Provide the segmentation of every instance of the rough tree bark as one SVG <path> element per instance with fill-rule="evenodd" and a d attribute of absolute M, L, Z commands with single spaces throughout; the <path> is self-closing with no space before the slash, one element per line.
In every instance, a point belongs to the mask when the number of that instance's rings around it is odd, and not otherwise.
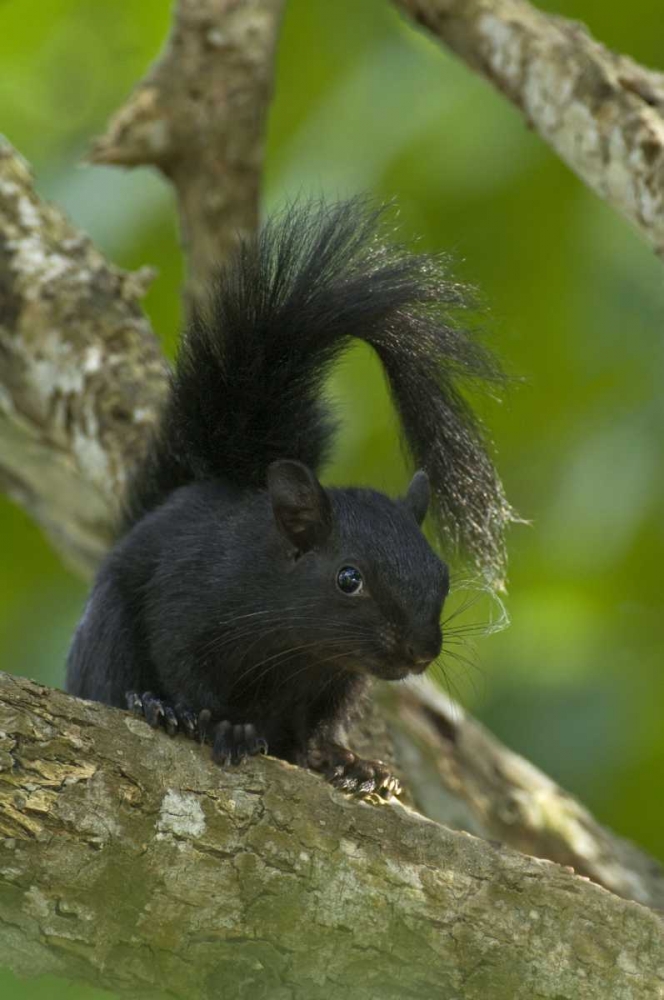
<path fill-rule="evenodd" d="M 402 686 L 383 685 L 379 690 L 379 700 L 394 749 L 393 754 L 397 767 L 404 773 L 414 803 L 424 815 L 455 828 L 467 830 L 490 840 L 499 840 L 524 853 L 553 860 L 576 871 L 625 898 L 632 899 L 664 912 L 664 871 L 659 863 L 635 846 L 601 825 L 582 804 L 529 762 L 507 748 L 430 681 L 417 678 Z"/>
<path fill-rule="evenodd" d="M 163 172 L 176 189 L 183 242 L 188 261 L 187 305 L 204 305 L 206 290 L 214 272 L 240 235 L 251 234 L 257 225 L 266 115 L 272 88 L 277 33 L 285 0 L 179 0 L 175 7 L 173 27 L 165 51 L 110 124 L 106 134 L 95 142 L 89 157 L 95 162 L 126 166 L 153 165 Z"/>
<path fill-rule="evenodd" d="M 42 202 L 35 194 L 28 166 L 0 136 L 0 486 L 32 514 L 70 565 L 89 576 L 111 541 L 111 527 L 128 470 L 144 447 L 147 433 L 153 425 L 164 393 L 166 368 L 163 355 L 139 304 L 151 274 L 147 269 L 132 275 L 109 264 L 84 234 L 74 228 L 57 209 Z"/>
<path fill-rule="evenodd" d="M 658 918 L 648 909 L 625 901 L 561 868 L 441 827 L 395 803 L 378 807 L 347 799 L 312 774 L 275 760 L 259 760 L 239 769 L 218 771 L 202 749 L 153 731 L 141 720 L 0 674 L 0 928 L 0 957 L 20 974 L 57 972 L 144 999 L 163 993 L 184 1000 L 215 1000 L 219 997 L 268 997 L 272 1000 L 405 1000 L 533 999 L 642 1000 L 664 996 L 664 940 Z"/>
<path fill-rule="evenodd" d="M 221 777 L 200 750 L 158 735 L 122 714 L 7 678 L 0 682 L 0 960 L 24 974 L 54 971 L 146 997 L 167 989 L 173 996 L 366 997 L 444 996 L 450 997 L 664 997 L 662 926 L 651 912 L 591 885 L 568 871 L 447 830 L 393 803 L 378 810 L 343 798 L 305 772 L 269 760 Z M 136 302 L 146 277 L 127 275 L 107 265 L 55 210 L 38 202 L 24 164 L 5 145 L 0 161 L 0 480 L 39 520 L 71 562 L 88 575 L 105 546 L 126 470 L 140 453 L 163 397 L 165 368 Z M 166 54 L 113 122 L 92 156 L 106 162 L 155 164 L 175 183 L 190 261 L 189 300 L 196 303 L 211 265 L 256 221 L 262 134 L 281 1 L 182 0 Z M 574 800 L 430 691 L 392 690 L 356 740 L 385 741 L 390 729 L 404 774 L 421 809 L 585 872 L 617 893 L 662 907 L 662 872 L 652 860 L 603 829 Z M 467 4 L 397 0 L 489 73 L 517 101 L 517 83 L 532 79 L 534 91 L 553 104 L 557 148 L 575 147 L 579 119 L 559 105 L 558 83 L 537 92 L 535 68 L 547 63 L 527 27 L 557 26 L 563 40 L 575 32 L 513 0 Z M 647 92 L 640 68 L 632 66 L 632 99 L 607 105 L 605 116 L 622 114 L 615 135 L 630 136 L 651 122 L 641 103 L 659 114 L 661 78 L 654 74 Z M 620 154 L 621 194 L 608 182 L 594 186 L 624 211 L 624 190 L 642 191 L 642 162 Z M 657 146 L 647 180 L 655 221 L 642 224 L 658 247 L 663 184 Z M 471 44 L 479 15 L 505 16 L 510 29 L 494 31 L 493 61 Z M 587 60 L 591 78 L 604 51 L 581 34 L 574 58 Z M 570 56 L 569 73 L 578 91 L 577 64 Z M 512 71 L 516 45 L 521 76 Z"/>
<path fill-rule="evenodd" d="M 611 52 L 592 38 L 584 25 L 541 12 L 525 0 L 392 0 L 397 6 L 433 33 L 472 68 L 484 76 L 520 109 L 527 122 L 590 187 L 634 224 L 661 257 L 664 253 L 664 74 L 646 68 L 627 57 Z"/>

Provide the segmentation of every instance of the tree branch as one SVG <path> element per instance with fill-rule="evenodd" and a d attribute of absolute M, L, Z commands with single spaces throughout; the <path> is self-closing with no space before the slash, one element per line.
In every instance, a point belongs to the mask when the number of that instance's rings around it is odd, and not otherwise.
<path fill-rule="evenodd" d="M 173 183 L 177 195 L 184 247 L 188 257 L 187 297 L 190 305 L 203 303 L 213 275 L 240 235 L 253 232 L 257 224 L 266 114 L 272 91 L 274 58 L 278 29 L 285 0 L 177 0 L 172 31 L 162 55 L 111 122 L 105 135 L 96 142 L 89 157 L 95 162 L 127 166 L 154 165 Z"/>
<path fill-rule="evenodd" d="M 161 993 L 189 1000 L 253 995 L 306 1000 L 463 996 L 464 1000 L 577 996 L 590 1000 L 651 998 L 662 994 L 664 938 L 655 914 L 556 867 L 445 829 L 396 804 L 375 807 L 346 799 L 312 774 L 274 760 L 260 760 L 239 769 L 220 771 L 212 765 L 205 750 L 151 731 L 145 723 L 113 710 L 3 675 L 0 680 L 0 961 L 22 975 L 50 972 L 102 985 L 126 996 L 152 997 Z"/>
<path fill-rule="evenodd" d="M 68 563 L 89 576 L 110 543 L 113 520 L 129 469 L 140 455 L 164 394 L 166 367 L 158 344 L 138 304 L 151 274 L 145 269 L 132 275 L 109 264 L 85 235 L 75 229 L 58 210 L 37 199 L 28 166 L 0 136 L 0 485 L 34 516 Z"/>
<path fill-rule="evenodd" d="M 142 453 L 165 393 L 166 364 L 138 304 L 151 274 L 146 268 L 132 276 L 110 265 L 58 211 L 37 199 L 27 166 L 4 140 L 0 148 L 0 429 L 0 487 L 29 510 L 70 565 L 89 577 L 111 540 L 113 522 L 128 472 Z M 266 112 L 270 95 L 277 30 L 284 0 L 178 0 L 172 32 L 164 53 L 95 146 L 91 157 L 99 162 L 156 165 L 172 181 L 177 193 L 185 244 L 189 254 L 189 302 L 202 302 L 210 277 L 237 237 L 256 228 Z"/>
<path fill-rule="evenodd" d="M 397 6 L 430 31 L 476 71 L 483 75 L 521 110 L 527 122 L 592 189 L 636 226 L 660 256 L 664 254 L 664 74 L 643 67 L 627 57 L 615 54 L 593 39 L 583 25 L 538 11 L 525 0 L 393 0 Z"/>
<path fill-rule="evenodd" d="M 664 871 L 660 864 L 636 846 L 599 824 L 586 808 L 528 761 L 511 751 L 427 679 L 413 679 L 405 685 L 382 686 L 380 704 L 394 744 L 396 765 L 407 774 L 406 781 L 418 810 L 431 818 L 490 839 L 497 839 L 527 854 L 547 858 L 576 871 L 619 895 L 664 911 Z"/>

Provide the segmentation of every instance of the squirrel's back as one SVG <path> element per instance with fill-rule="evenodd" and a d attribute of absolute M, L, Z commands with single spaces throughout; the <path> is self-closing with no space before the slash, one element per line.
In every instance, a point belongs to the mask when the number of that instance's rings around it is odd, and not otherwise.
<path fill-rule="evenodd" d="M 416 464 L 429 472 L 434 508 L 444 535 L 462 543 L 487 571 L 499 574 L 503 558 L 502 530 L 511 515 L 499 480 L 484 446 L 482 433 L 463 396 L 463 383 L 493 382 L 501 377 L 494 360 L 466 331 L 452 326 L 448 314 L 463 303 L 463 287 L 448 279 L 446 259 L 413 252 L 381 238 L 383 212 L 358 199 L 336 205 L 294 206 L 266 224 L 254 238 L 242 242 L 216 280 L 207 315 L 196 317 L 182 340 L 168 402 L 150 453 L 134 478 L 129 494 L 126 527 L 160 504 L 176 488 L 191 482 L 220 478 L 241 491 L 265 488 L 268 465 L 279 459 L 296 459 L 318 473 L 329 452 L 334 425 L 321 397 L 331 365 L 355 338 L 372 345 L 382 362 L 408 445 Z"/>

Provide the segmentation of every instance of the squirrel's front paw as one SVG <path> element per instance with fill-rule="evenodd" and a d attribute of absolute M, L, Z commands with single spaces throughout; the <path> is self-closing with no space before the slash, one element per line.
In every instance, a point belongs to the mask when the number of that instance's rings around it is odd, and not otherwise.
<path fill-rule="evenodd" d="M 152 728 L 159 728 L 162 724 L 169 735 L 173 736 L 180 732 L 190 738 L 204 738 L 199 727 L 199 719 L 196 714 L 182 704 L 172 705 L 156 696 L 151 692 L 144 692 L 140 694 L 134 691 L 128 691 L 125 696 L 127 707 L 134 715 L 144 718 Z"/>
<path fill-rule="evenodd" d="M 386 798 L 400 795 L 402 790 L 399 780 L 393 775 L 386 764 L 379 760 L 364 760 L 345 747 L 335 745 L 317 749 L 310 752 L 308 758 L 309 767 L 322 773 L 333 786 L 345 792 L 360 794 L 376 793 Z"/>
<path fill-rule="evenodd" d="M 213 736 L 212 758 L 219 765 L 238 764 L 248 757 L 267 753 L 268 747 L 266 740 L 258 736 L 254 724 L 234 724 L 226 720 L 216 725 Z"/>

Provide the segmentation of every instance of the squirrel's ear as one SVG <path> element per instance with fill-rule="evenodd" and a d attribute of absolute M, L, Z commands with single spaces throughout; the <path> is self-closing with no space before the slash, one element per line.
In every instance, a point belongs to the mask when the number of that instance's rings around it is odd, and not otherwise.
<path fill-rule="evenodd" d="M 414 516 L 417 522 L 421 527 L 427 512 L 430 500 L 430 484 L 428 474 L 423 470 L 419 470 L 414 475 L 411 481 L 404 499 L 405 504 Z"/>
<path fill-rule="evenodd" d="M 332 525 L 332 514 L 329 498 L 314 474 L 307 466 L 297 461 L 279 460 L 270 464 L 267 475 L 268 490 L 276 523 L 279 529 L 297 548 L 301 553 L 326 540 Z"/>

